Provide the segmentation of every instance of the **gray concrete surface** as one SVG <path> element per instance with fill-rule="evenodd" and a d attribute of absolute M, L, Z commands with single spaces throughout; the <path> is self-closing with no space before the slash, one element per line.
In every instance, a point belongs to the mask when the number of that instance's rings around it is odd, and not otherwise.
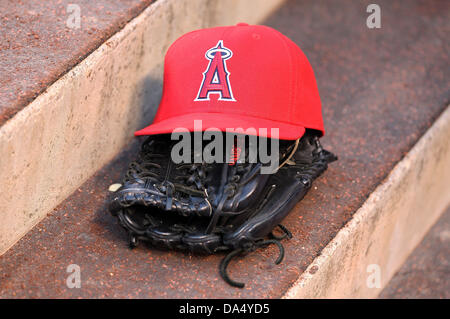
<path fill-rule="evenodd" d="M 57 0 L 31 0 L 15 1 L 0 1 L 0 126 L 31 102 L 50 85 L 84 59 L 133 18 L 149 6 L 152 0 L 94 0 Z"/>
<path fill-rule="evenodd" d="M 383 288 L 450 203 L 450 143 L 450 105 L 441 116 L 408 153 L 392 170 L 389 175 L 370 195 L 363 205 L 356 212 L 351 219 L 337 234 L 308 267 L 287 292 L 285 296 L 291 298 L 376 298 Z"/>
<path fill-rule="evenodd" d="M 433 298 L 450 299 L 450 206 L 430 230 L 424 239 L 415 249 L 408 258 L 404 264 L 394 276 L 378 297 L 387 299 L 394 298 Z"/>
<path fill-rule="evenodd" d="M 96 171 L 118 154 L 124 146 L 132 140 L 134 131 L 150 123 L 156 111 L 161 93 L 164 55 L 167 48 L 175 39 L 187 32 L 204 27 L 234 24 L 241 21 L 258 23 L 280 4 L 282 0 L 263 0 L 256 8 L 247 0 L 220 1 L 194 0 L 159 0 L 152 4 L 73 68 L 68 70 L 64 69 L 66 73 L 29 104 L 0 126 L 0 228 L 0 256 Z M 36 18 L 51 27 L 52 21 L 36 14 Z M 44 63 L 38 66 L 24 64 L 28 69 L 46 67 Z M 52 51 L 51 43 L 43 43 L 47 51 Z M 86 55 L 92 49 L 88 45 L 83 51 Z M 1 61 L 2 66 L 9 64 L 6 58 Z M 74 66 L 70 63 L 59 68 Z M 47 0 L 46 5 L 51 7 L 51 3 Z M 89 22 L 85 22 L 83 26 L 88 27 Z M 128 3 L 130 8 L 135 1 Z M 223 10 L 227 3 L 229 8 Z"/>

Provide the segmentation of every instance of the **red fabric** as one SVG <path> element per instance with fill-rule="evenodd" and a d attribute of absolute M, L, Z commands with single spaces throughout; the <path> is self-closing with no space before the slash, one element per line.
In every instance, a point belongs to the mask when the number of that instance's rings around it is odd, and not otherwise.
<path fill-rule="evenodd" d="M 202 130 L 213 127 L 223 131 L 227 128 L 267 128 L 269 138 L 271 128 L 279 128 L 279 138 L 292 140 L 303 136 L 306 127 L 324 132 L 320 99 L 313 71 L 306 57 L 297 45 L 285 36 L 273 29 L 265 26 L 239 24 L 235 26 L 210 28 L 187 33 L 173 43 L 166 54 L 164 70 L 163 96 L 153 124 L 135 133 L 135 135 L 147 135 L 165 133 L 171 133 L 175 128 L 184 127 L 191 131 L 194 130 L 194 120 L 202 120 Z M 223 54 L 218 57 L 217 52 Z"/>

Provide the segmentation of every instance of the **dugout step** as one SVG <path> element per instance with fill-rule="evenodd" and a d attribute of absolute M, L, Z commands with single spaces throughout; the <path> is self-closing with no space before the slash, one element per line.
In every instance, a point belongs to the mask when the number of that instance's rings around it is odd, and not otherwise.
<path fill-rule="evenodd" d="M 285 243 L 286 257 L 280 265 L 272 264 L 277 255 L 276 247 L 269 247 L 233 261 L 228 269 L 234 279 L 247 282 L 244 289 L 229 287 L 218 275 L 218 266 L 223 255 L 197 257 L 179 252 L 146 249 L 143 244 L 133 250 L 128 249 L 126 235 L 106 209 L 105 199 L 110 185 L 119 181 L 127 165 L 138 149 L 138 140 L 123 150 L 121 154 L 90 178 L 14 246 L 0 258 L 0 297 L 140 297 L 181 298 L 222 297 L 245 298 L 312 297 L 375 297 L 381 289 L 366 287 L 367 265 L 378 264 L 383 271 L 382 287 L 423 236 L 448 203 L 448 180 L 449 141 L 448 77 L 445 73 L 448 67 L 447 46 L 445 28 L 450 10 L 445 2 L 431 1 L 424 7 L 419 0 L 405 5 L 389 1 L 380 1 L 383 20 L 381 29 L 368 29 L 365 23 L 365 4 L 288 1 L 264 22 L 286 34 L 302 47 L 315 70 L 321 96 L 327 134 L 322 141 L 325 148 L 338 155 L 339 159 L 316 181 L 307 196 L 298 204 L 285 221 L 294 237 Z M 67 287 L 69 265 L 79 265 L 81 273 L 81 288 Z M 408 227 L 415 230 L 414 236 L 407 231 Z M 407 212 L 402 207 L 414 209 Z"/>

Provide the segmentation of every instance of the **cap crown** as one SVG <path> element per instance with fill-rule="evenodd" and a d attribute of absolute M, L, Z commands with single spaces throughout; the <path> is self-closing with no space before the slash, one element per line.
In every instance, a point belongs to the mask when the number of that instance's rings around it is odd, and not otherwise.
<path fill-rule="evenodd" d="M 259 128 L 257 119 L 265 119 L 318 130 L 324 132 L 319 94 L 313 71 L 305 55 L 295 43 L 279 32 L 269 27 L 240 24 L 236 26 L 218 27 L 193 31 L 182 36 L 171 45 L 165 57 L 163 95 L 154 123 L 189 113 L 218 113 L 236 115 L 243 115 L 255 118 L 255 128 Z"/>

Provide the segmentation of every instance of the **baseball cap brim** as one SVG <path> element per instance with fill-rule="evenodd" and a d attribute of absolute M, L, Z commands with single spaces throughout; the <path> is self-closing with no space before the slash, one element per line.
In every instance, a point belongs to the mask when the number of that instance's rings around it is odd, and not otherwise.
<path fill-rule="evenodd" d="M 220 131 L 225 132 L 230 130 L 238 133 L 241 128 L 244 134 L 288 140 L 295 140 L 303 136 L 305 132 L 305 127 L 282 122 L 242 115 L 218 113 L 190 113 L 159 121 L 145 128 L 135 132 L 135 136 L 162 134 L 172 133 L 177 129 L 186 129 L 191 132 L 198 131 Z M 194 121 L 202 120 L 200 126 L 198 121 L 196 126 Z M 278 128 L 278 136 L 275 130 Z"/>

